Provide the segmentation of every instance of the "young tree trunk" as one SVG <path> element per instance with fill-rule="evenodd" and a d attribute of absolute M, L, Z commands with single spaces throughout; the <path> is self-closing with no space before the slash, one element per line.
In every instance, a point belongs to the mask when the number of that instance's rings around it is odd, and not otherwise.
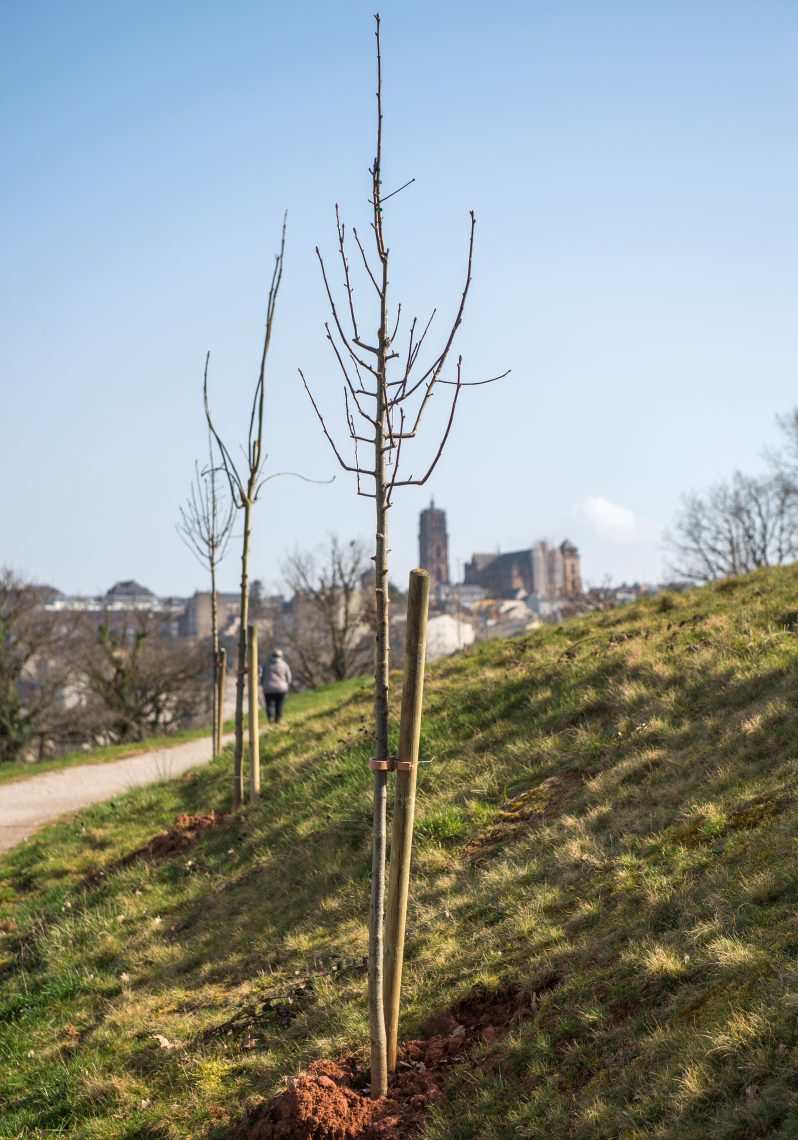
<path fill-rule="evenodd" d="M 233 807 L 239 807 L 243 801 L 244 793 L 243 750 L 244 738 L 243 726 L 245 682 L 247 674 L 247 645 L 249 582 L 249 558 L 250 550 L 252 501 L 248 496 L 244 503 L 244 531 L 242 553 L 241 591 L 240 606 L 240 624 L 238 646 L 238 658 L 236 684 L 235 739 L 233 785 Z"/>
<path fill-rule="evenodd" d="M 383 261 L 383 286 L 381 296 L 381 324 L 379 335 L 377 418 L 375 436 L 375 479 L 376 527 L 375 546 L 376 602 L 375 709 L 375 760 L 387 761 L 389 757 L 389 651 L 388 530 L 389 498 L 386 474 L 386 451 L 388 432 L 385 387 L 387 359 L 387 255 Z M 386 815 L 387 801 L 387 770 L 374 770 L 373 845 L 369 950 L 369 995 L 371 1054 L 371 1097 L 376 1099 L 387 1094 L 388 1087 L 387 1052 L 383 988 L 383 968 L 385 877 L 387 839 Z"/>
<path fill-rule="evenodd" d="M 374 1099 L 387 1093 L 387 1048 L 383 1001 L 383 930 L 385 887 L 387 780 L 387 770 L 374 770 L 373 835 L 372 871 L 368 975 L 371 1045 L 371 1092 Z M 388 629 L 387 568 L 386 544 L 387 536 L 387 511 L 378 509 L 378 524 L 381 528 L 376 535 L 377 618 L 375 676 L 375 760 L 388 760 L 388 659 L 389 648 Z"/>
<path fill-rule="evenodd" d="M 260 792 L 259 736 L 259 690 L 258 667 L 258 639 L 257 628 L 251 624 L 248 629 L 248 669 L 249 765 L 249 787 L 251 803 L 256 801 Z"/>
<path fill-rule="evenodd" d="M 216 731 L 219 744 L 219 749 L 221 752 L 221 741 L 223 733 L 227 667 L 227 654 L 226 650 L 223 646 L 219 651 L 218 660 L 218 685 L 217 708 L 217 726 Z"/>
<path fill-rule="evenodd" d="M 216 568 L 215 559 L 212 559 L 210 567 L 211 573 L 211 606 L 212 628 L 212 678 L 213 690 L 212 713 L 213 736 L 212 749 L 213 758 L 217 756 L 221 750 L 221 718 L 218 707 L 219 693 L 219 648 L 218 609 L 216 589 Z"/>

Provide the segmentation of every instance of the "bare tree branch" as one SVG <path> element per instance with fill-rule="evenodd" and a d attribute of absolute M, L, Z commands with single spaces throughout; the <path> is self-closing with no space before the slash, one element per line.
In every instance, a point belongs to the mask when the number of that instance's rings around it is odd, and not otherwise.
<path fill-rule="evenodd" d="M 330 444 L 337 459 L 342 469 L 351 472 L 366 475 L 374 475 L 373 471 L 350 465 L 345 462 L 327 428 L 326 423 L 318 407 L 301 369 L 298 369 L 299 373 L 306 391 L 310 399 L 315 412 L 324 432 L 325 436 Z"/>
<path fill-rule="evenodd" d="M 282 620 L 279 636 L 289 647 L 297 663 L 296 676 L 306 684 L 312 686 L 343 680 L 367 672 L 371 655 L 371 644 L 367 599 L 361 588 L 361 580 L 368 567 L 365 548 L 361 542 L 342 543 L 334 534 L 325 553 L 294 551 L 282 565 L 283 576 L 292 593 L 287 613 Z"/>
<path fill-rule="evenodd" d="M 359 335 L 356 316 L 353 299 L 353 292 L 350 275 L 348 261 L 345 250 L 345 228 L 340 219 L 338 204 L 336 202 L 336 222 L 339 241 L 339 249 L 344 271 L 345 279 L 345 285 L 353 328 L 353 332 L 355 343 L 358 343 Z"/>
<path fill-rule="evenodd" d="M 334 301 L 332 292 L 327 278 L 326 269 L 324 262 L 318 247 L 316 247 L 316 253 L 320 264 L 325 287 L 329 301 L 334 322 L 337 330 L 342 342 L 351 356 L 356 360 L 358 364 L 376 376 L 376 371 L 368 363 L 357 356 L 352 349 L 348 338 L 342 327 Z"/>
<path fill-rule="evenodd" d="M 511 373 L 509 369 L 504 372 L 495 376 L 480 381 L 440 380 L 440 384 L 457 386 L 458 388 L 475 387 L 484 386 L 505 378 Z"/>
<path fill-rule="evenodd" d="M 382 204 L 398 194 L 416 181 L 415 177 L 413 177 L 397 189 L 381 199 Z"/>
<path fill-rule="evenodd" d="M 237 509 L 241 509 L 243 505 L 243 484 L 233 459 L 215 427 L 211 412 L 208 395 L 208 373 L 210 350 L 206 355 L 203 388 L 203 397 L 207 423 L 210 431 L 218 447 L 224 469 L 229 485 L 231 498 Z"/>
<path fill-rule="evenodd" d="M 437 451 L 425 475 L 419 481 L 412 478 L 403 482 L 396 482 L 396 486 L 414 485 L 419 486 L 425 484 L 435 469 L 441 457 L 450 433 L 453 422 L 457 404 L 462 385 L 458 382 L 461 366 L 462 358 L 459 358 L 457 366 L 458 372 L 458 380 L 453 397 L 449 415 L 445 430 Z"/>

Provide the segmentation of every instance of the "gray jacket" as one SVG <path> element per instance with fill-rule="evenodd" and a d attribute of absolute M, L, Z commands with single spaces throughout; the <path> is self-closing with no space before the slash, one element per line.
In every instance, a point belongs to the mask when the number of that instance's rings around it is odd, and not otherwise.
<path fill-rule="evenodd" d="M 272 656 L 264 663 L 262 678 L 263 690 L 265 694 L 272 694 L 287 693 L 292 681 L 291 669 L 282 657 Z"/>

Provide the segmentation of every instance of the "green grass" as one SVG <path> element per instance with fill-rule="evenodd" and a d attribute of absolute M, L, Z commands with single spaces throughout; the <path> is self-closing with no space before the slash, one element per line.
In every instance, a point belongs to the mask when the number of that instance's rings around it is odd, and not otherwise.
<path fill-rule="evenodd" d="M 798 570 L 791 568 L 754 575 L 479 647 L 429 670 L 421 770 L 401 1036 L 475 985 L 515 982 L 536 997 L 530 1017 L 453 1074 L 448 1100 L 429 1115 L 428 1140 L 483 1138 L 798 1138 Z M 220 1137 L 246 1100 L 267 1096 L 316 1056 L 356 1050 L 366 1057 L 368 1034 L 361 956 L 366 952 L 369 864 L 371 695 L 367 684 L 354 682 L 290 701 L 287 732 L 263 734 L 263 802 L 235 813 L 186 852 L 158 866 L 121 860 L 184 811 L 229 810 L 229 755 L 185 778 L 137 790 L 42 831 L 0 861 L 0 1136 Z"/>

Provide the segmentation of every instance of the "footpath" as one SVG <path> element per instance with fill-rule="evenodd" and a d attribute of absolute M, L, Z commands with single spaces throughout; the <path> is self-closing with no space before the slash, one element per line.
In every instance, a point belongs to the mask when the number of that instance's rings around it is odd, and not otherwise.
<path fill-rule="evenodd" d="M 78 765 L 0 785 L 0 851 L 7 850 L 24 840 L 46 824 L 64 815 L 103 801 L 136 786 L 152 783 L 178 775 L 190 768 L 211 761 L 211 736 L 103 763 Z M 226 735 L 224 742 L 233 738 Z"/>

